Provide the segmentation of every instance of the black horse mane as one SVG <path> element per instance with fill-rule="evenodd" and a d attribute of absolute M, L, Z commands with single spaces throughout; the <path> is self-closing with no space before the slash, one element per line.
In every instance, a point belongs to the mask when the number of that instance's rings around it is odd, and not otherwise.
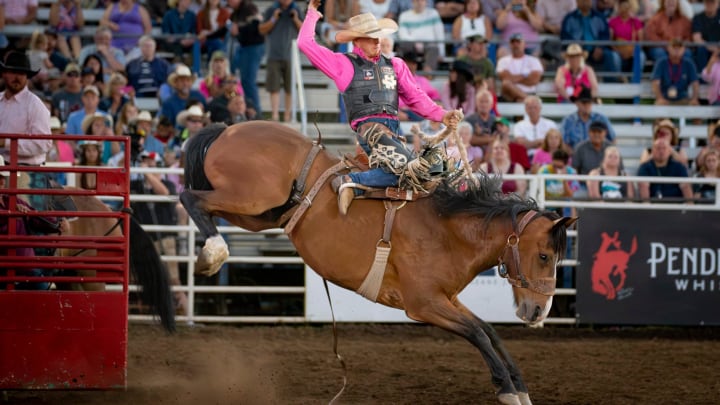
<path fill-rule="evenodd" d="M 228 126 L 220 122 L 206 126 L 194 136 L 189 139 L 186 146 L 186 152 L 184 165 L 185 169 L 185 187 L 189 189 L 200 190 L 213 190 L 212 186 L 204 172 L 204 164 L 205 156 L 209 147 L 221 134 Z"/>

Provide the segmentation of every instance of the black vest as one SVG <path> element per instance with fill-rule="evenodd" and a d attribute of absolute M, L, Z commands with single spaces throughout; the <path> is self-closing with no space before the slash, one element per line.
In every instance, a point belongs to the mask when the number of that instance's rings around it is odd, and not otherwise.
<path fill-rule="evenodd" d="M 397 77 L 390 60 L 382 55 L 376 64 L 351 53 L 346 53 L 354 68 L 354 76 L 348 87 L 342 95 L 349 122 L 374 114 L 385 113 L 397 116 L 398 112 L 398 100 Z"/>

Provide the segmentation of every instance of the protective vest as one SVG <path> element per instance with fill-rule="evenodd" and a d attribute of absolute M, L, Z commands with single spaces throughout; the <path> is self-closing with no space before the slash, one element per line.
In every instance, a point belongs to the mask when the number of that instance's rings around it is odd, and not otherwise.
<path fill-rule="evenodd" d="M 398 101 L 397 76 L 389 59 L 382 55 L 376 64 L 351 53 L 346 53 L 354 68 L 354 75 L 352 81 L 342 95 L 349 122 L 371 115 L 382 113 L 398 115 Z"/>

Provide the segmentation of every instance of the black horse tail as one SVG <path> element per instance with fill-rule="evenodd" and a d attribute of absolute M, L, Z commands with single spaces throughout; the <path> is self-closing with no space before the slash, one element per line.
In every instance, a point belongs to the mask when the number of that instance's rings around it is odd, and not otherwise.
<path fill-rule="evenodd" d="M 204 173 L 204 162 L 207 151 L 210 146 L 220 135 L 227 127 L 225 124 L 218 123 L 207 126 L 187 141 L 184 168 L 185 188 L 196 190 L 212 190 L 212 186 Z"/>
<path fill-rule="evenodd" d="M 169 332 L 175 332 L 175 311 L 173 297 L 170 286 L 169 277 L 166 267 L 164 266 L 152 240 L 134 217 L 130 216 L 130 269 L 137 284 L 142 287 L 140 294 L 142 302 L 150 307 L 151 313 L 159 316 L 162 326 Z"/>

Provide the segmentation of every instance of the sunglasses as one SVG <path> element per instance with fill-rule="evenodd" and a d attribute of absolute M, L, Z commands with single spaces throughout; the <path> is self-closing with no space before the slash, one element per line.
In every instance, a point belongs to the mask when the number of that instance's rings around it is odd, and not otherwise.
<path fill-rule="evenodd" d="M 200 118 L 189 118 L 188 117 L 187 122 L 196 123 L 201 123 L 204 121 Z"/>
<path fill-rule="evenodd" d="M 78 77 L 81 75 L 77 72 L 74 71 L 72 72 L 67 73 L 67 76 L 70 77 Z"/>

